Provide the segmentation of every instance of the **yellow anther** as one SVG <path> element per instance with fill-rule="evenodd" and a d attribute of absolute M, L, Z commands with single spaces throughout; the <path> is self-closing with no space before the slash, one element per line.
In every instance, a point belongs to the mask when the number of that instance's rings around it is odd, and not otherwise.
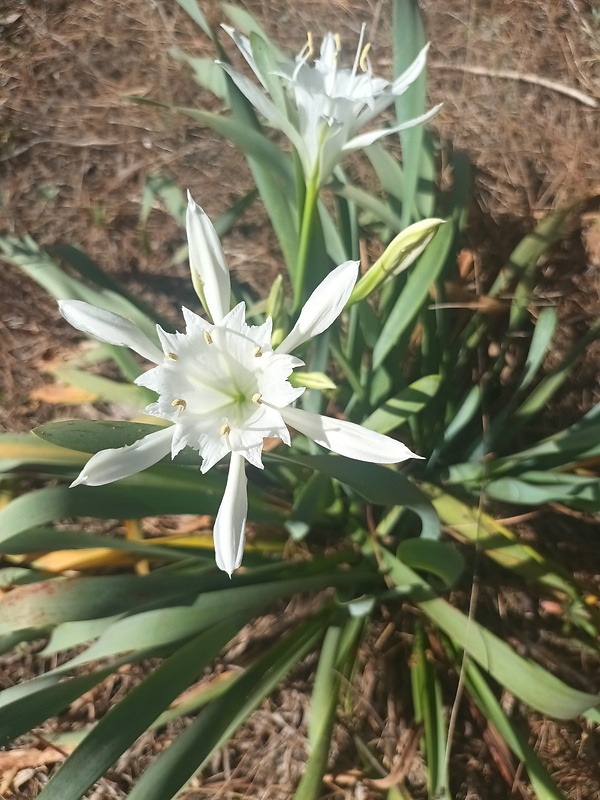
<path fill-rule="evenodd" d="M 210 346 L 213 342 L 213 340 L 210 334 L 206 331 L 204 331 L 203 335 L 206 343 Z"/>
<path fill-rule="evenodd" d="M 257 404 L 261 404 L 262 402 L 262 395 L 258 392 L 254 394 L 253 395 L 251 399 L 253 403 Z"/>
<path fill-rule="evenodd" d="M 185 410 L 187 406 L 186 400 L 179 398 L 172 401 L 171 405 L 175 407 L 179 407 L 183 410 Z"/>
<path fill-rule="evenodd" d="M 359 62 L 360 69 L 364 72 L 366 72 L 368 68 L 367 59 L 368 54 L 371 48 L 371 43 L 367 43 L 364 47 L 361 54 Z"/>
<path fill-rule="evenodd" d="M 257 357 L 261 357 L 263 354 L 261 349 L 260 346 L 256 346 L 253 350 L 253 356 L 259 358 Z"/>
<path fill-rule="evenodd" d="M 221 436 L 225 436 L 228 435 L 231 431 L 230 425 L 226 423 L 221 426 L 220 431 L 219 431 Z"/>
<path fill-rule="evenodd" d="M 314 50 L 314 45 L 312 33 L 308 30 L 307 37 L 307 42 L 308 56 L 312 58 Z"/>
<path fill-rule="evenodd" d="M 178 360 L 178 355 L 172 352 L 169 352 L 166 354 L 168 358 L 175 361 Z"/>
<path fill-rule="evenodd" d="M 336 47 L 336 51 L 339 53 L 341 51 L 342 47 L 340 35 L 337 32 L 334 36 L 334 40 Z"/>

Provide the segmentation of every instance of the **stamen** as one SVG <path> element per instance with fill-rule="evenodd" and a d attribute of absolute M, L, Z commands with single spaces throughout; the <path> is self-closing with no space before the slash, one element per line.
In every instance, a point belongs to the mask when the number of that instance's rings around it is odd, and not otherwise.
<path fill-rule="evenodd" d="M 210 346 L 213 342 L 213 340 L 210 334 L 206 331 L 204 331 L 203 335 L 206 343 Z"/>
<path fill-rule="evenodd" d="M 178 360 L 178 355 L 172 352 L 167 352 L 166 355 L 169 359 L 176 361 Z"/>
<path fill-rule="evenodd" d="M 368 72 L 368 66 L 367 57 L 369 52 L 371 48 L 371 43 L 367 43 L 364 47 L 360 56 L 359 65 L 360 69 L 364 72 Z"/>
<path fill-rule="evenodd" d="M 258 404 L 262 404 L 262 395 L 258 392 L 254 394 L 253 395 L 251 399 L 253 403 Z"/>
<path fill-rule="evenodd" d="M 253 350 L 253 356 L 259 358 L 257 357 L 261 357 L 263 354 L 261 349 L 260 346 L 256 346 Z"/>
<path fill-rule="evenodd" d="M 337 34 L 334 34 L 334 41 L 336 46 L 336 50 L 338 54 L 342 49 L 341 40 L 339 33 L 335 33 Z"/>
<path fill-rule="evenodd" d="M 221 426 L 220 431 L 219 431 L 221 436 L 225 436 L 228 435 L 231 431 L 230 425 L 226 423 Z"/>
<path fill-rule="evenodd" d="M 308 57 L 311 58 L 313 57 L 314 49 L 314 44 L 312 32 L 308 31 L 307 34 L 307 45 L 306 45 L 308 53 Z"/>
<path fill-rule="evenodd" d="M 175 407 L 179 407 L 183 410 L 185 410 L 187 406 L 186 400 L 179 398 L 172 401 L 171 405 Z"/>
<path fill-rule="evenodd" d="M 361 27 L 361 28 L 357 50 L 352 70 L 352 76 L 355 76 L 362 56 L 360 55 L 363 51 L 363 44 L 366 25 L 364 22 Z"/>

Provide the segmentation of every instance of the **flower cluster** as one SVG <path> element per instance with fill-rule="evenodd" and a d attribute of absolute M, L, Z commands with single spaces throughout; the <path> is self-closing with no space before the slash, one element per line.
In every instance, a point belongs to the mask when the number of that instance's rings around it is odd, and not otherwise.
<path fill-rule="evenodd" d="M 348 261 L 334 269 L 308 299 L 289 335 L 274 349 L 271 342 L 272 322 L 269 317 L 262 325 L 250 326 L 245 321 L 245 303 L 240 303 L 230 310 L 231 294 L 229 272 L 219 239 L 208 217 L 189 196 L 186 220 L 191 269 L 200 285 L 211 323 L 184 307 L 185 333 L 169 334 L 157 325 L 159 348 L 128 319 L 80 301 L 70 300 L 60 302 L 61 313 L 72 325 L 104 342 L 128 347 L 156 365 L 136 379 L 136 383 L 157 392 L 158 398 L 145 411 L 171 424 L 128 446 L 100 451 L 89 460 L 73 485 L 99 486 L 135 474 L 170 454 L 174 458 L 185 446 L 197 450 L 202 458 L 202 474 L 230 454 L 230 462 L 225 492 L 214 525 L 215 554 L 218 567 L 230 574 L 242 563 L 247 507 L 245 461 L 262 469 L 263 438 L 278 437 L 289 446 L 291 442 L 288 425 L 335 453 L 373 463 L 397 463 L 414 456 L 406 446 L 395 440 L 349 422 L 307 412 L 292 405 L 305 390 L 292 387 L 288 379 L 294 369 L 304 363 L 290 353 L 309 339 L 323 332 L 339 317 L 352 291 L 358 274 L 358 262 Z"/>

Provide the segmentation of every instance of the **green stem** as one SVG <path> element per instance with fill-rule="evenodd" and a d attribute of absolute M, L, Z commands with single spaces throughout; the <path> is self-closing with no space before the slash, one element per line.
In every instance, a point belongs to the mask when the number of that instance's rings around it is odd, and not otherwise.
<path fill-rule="evenodd" d="M 313 232 L 313 224 L 317 207 L 317 202 L 319 195 L 319 186 L 316 180 L 312 179 L 307 183 L 302 214 L 298 255 L 294 277 L 294 312 L 298 311 L 306 298 L 304 297 L 306 269 L 311 248 L 311 243 Z"/>

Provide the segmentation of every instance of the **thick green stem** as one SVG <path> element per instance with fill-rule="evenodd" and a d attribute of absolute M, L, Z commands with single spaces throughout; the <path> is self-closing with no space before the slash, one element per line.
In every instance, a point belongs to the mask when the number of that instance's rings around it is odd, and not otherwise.
<path fill-rule="evenodd" d="M 305 287 L 307 264 L 311 249 L 311 243 L 313 236 L 313 225 L 317 208 L 317 202 L 319 194 L 319 187 L 317 181 L 313 179 L 307 183 L 302 214 L 298 255 L 294 277 L 294 311 L 298 312 L 305 300 Z"/>

